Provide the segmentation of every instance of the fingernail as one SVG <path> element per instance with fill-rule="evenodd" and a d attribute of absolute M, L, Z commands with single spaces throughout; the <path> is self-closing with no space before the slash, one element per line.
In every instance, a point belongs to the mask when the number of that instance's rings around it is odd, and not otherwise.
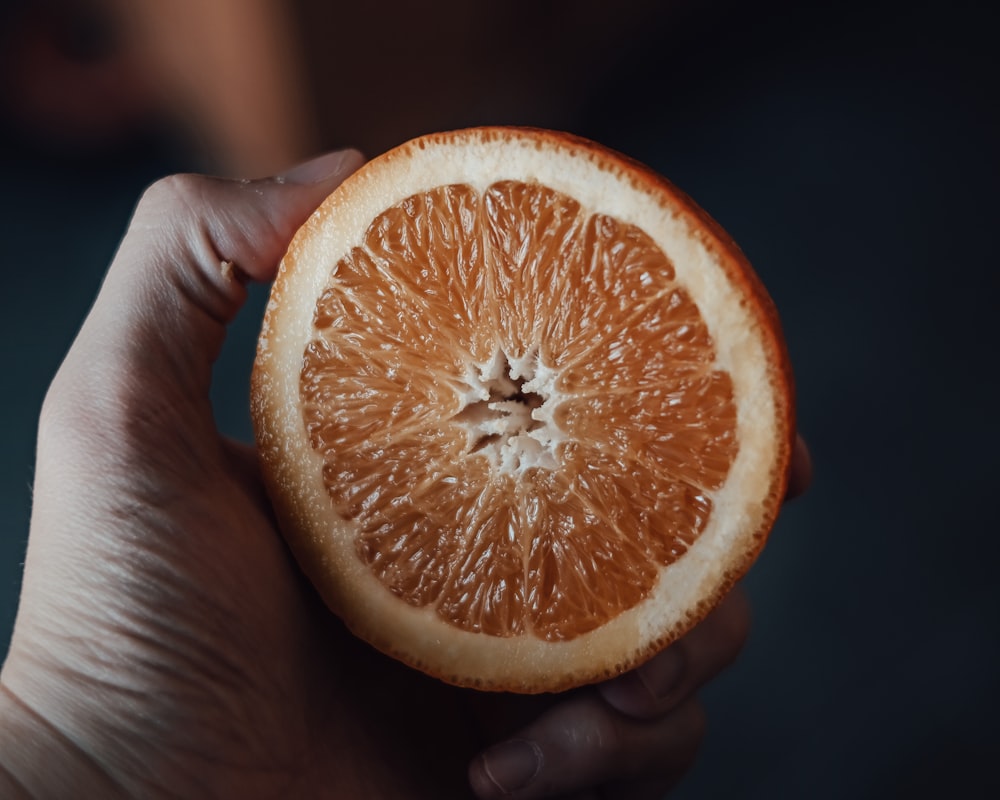
<path fill-rule="evenodd" d="M 667 698 L 677 687 L 682 676 L 684 665 L 684 659 L 679 649 L 675 646 L 666 649 L 637 670 L 636 674 L 640 682 L 653 700 L 658 702 Z"/>
<path fill-rule="evenodd" d="M 299 164 L 276 178 L 280 182 L 287 182 L 297 184 L 316 184 L 344 177 L 359 167 L 363 161 L 363 157 L 358 151 L 350 149 L 330 152 Z"/>
<path fill-rule="evenodd" d="M 541 751 L 537 743 L 521 740 L 511 740 L 495 746 L 482 755 L 482 766 L 487 777 L 502 794 L 510 794 L 527 786 L 540 771 L 542 760 Z"/>

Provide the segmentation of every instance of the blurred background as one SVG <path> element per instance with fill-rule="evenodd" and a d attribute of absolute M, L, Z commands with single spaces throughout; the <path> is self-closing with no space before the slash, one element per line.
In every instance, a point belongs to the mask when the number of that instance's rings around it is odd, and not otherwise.
<path fill-rule="evenodd" d="M 562 128 L 603 142 L 655 167 L 687 191 L 736 237 L 770 289 L 782 315 L 797 375 L 800 427 L 812 446 L 817 477 L 810 493 L 787 508 L 766 551 L 745 582 L 756 609 L 753 636 L 739 663 L 705 693 L 711 727 L 699 763 L 674 794 L 681 798 L 1000 797 L 1000 601 L 996 515 L 989 506 L 998 478 L 996 292 L 1000 119 L 995 28 L 986 3 L 932 3 L 675 0 L 330 3 L 270 0 L 4 0 L 0 7 L 0 239 L 4 246 L 0 413 L 7 424 L 0 474 L 0 634 L 5 645 L 13 621 L 29 518 L 36 416 L 47 385 L 85 314 L 141 190 L 158 176 L 184 169 L 247 177 L 269 174 L 322 149 L 355 144 L 372 156 L 419 133 L 489 122 Z M 266 288 L 259 289 L 236 325 L 220 362 L 215 401 L 222 430 L 248 439 L 247 381 Z"/>

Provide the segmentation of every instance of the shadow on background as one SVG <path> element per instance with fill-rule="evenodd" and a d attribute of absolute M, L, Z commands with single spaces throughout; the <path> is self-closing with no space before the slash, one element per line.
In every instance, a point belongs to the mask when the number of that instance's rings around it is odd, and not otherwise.
<path fill-rule="evenodd" d="M 283 147 L 226 161 L 225 135 L 189 116 L 141 106 L 121 137 L 95 136 L 85 144 L 39 132 L 16 102 L 5 107 L 0 227 L 5 253 L 5 307 L 0 323 L 7 435 L 0 485 L 5 521 L 0 542 L 0 620 L 5 638 L 12 624 L 28 523 L 36 415 L 48 382 L 89 306 L 139 193 L 154 177 L 180 169 L 247 170 L 310 147 L 359 144 L 373 154 L 418 133 L 470 124 L 517 123 L 565 128 L 602 141 L 654 166 L 687 191 L 736 237 L 768 285 L 782 314 L 797 375 L 801 429 L 813 448 L 817 481 L 808 495 L 787 508 L 764 555 L 745 582 L 755 606 L 755 630 L 739 663 L 704 693 L 711 727 L 701 759 L 675 796 L 790 798 L 1000 796 L 996 715 L 1000 707 L 996 522 L 986 508 L 997 478 L 996 259 L 998 104 L 995 49 L 986 13 L 972 3 L 948 6 L 838 3 L 636 3 L 516 3 L 496 12 L 443 2 L 435 26 L 405 3 L 382 15 L 384 39 L 373 38 L 375 12 L 300 2 L 297 11 L 302 73 L 310 88 L 300 127 Z M 235 326 L 219 365 L 215 407 L 224 432 L 249 438 L 246 385 L 265 289 L 260 288 Z"/>

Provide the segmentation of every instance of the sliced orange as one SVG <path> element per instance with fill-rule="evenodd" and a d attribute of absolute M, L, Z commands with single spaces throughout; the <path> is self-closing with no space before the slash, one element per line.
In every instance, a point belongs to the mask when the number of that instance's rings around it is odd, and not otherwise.
<path fill-rule="evenodd" d="M 284 534 L 301 567 L 349 628 L 381 650 L 448 682 L 494 690 L 548 692 L 613 676 L 642 662 L 697 623 L 748 568 L 773 525 L 786 485 L 793 433 L 790 369 L 773 306 L 739 248 L 695 203 L 654 172 L 596 144 L 556 132 L 490 127 L 415 139 L 371 162 L 334 192 L 295 236 L 274 285 L 259 344 L 253 384 L 253 412 L 268 487 Z"/>

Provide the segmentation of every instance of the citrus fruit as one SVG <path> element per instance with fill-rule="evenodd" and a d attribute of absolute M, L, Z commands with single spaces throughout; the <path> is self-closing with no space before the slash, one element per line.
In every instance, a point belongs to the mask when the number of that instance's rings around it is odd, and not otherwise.
<path fill-rule="evenodd" d="M 362 639 L 415 667 L 457 685 L 525 692 L 557 690 L 619 674 L 651 656 L 700 620 L 749 567 L 773 523 L 785 489 L 794 429 L 788 361 L 773 306 L 740 250 L 715 222 L 664 178 L 612 151 L 564 133 L 488 127 L 422 137 L 376 158 L 342 184 L 297 233 L 282 262 L 266 313 L 253 376 L 253 411 L 266 482 L 290 549 L 327 603 Z"/>

